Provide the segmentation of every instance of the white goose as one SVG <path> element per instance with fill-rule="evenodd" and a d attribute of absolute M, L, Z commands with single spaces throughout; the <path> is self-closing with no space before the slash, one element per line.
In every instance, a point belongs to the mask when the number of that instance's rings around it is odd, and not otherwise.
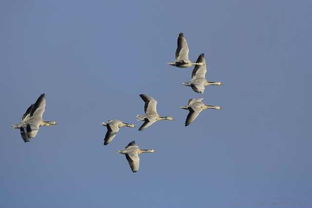
<path fill-rule="evenodd" d="M 37 134 L 41 126 L 47 126 L 56 125 L 56 121 L 44 121 L 42 117 L 45 110 L 46 104 L 45 94 L 41 94 L 37 100 L 34 104 L 30 105 L 22 117 L 22 118 L 21 122 L 12 126 L 12 127 L 16 129 L 20 129 L 20 133 L 24 141 L 25 142 L 29 142 L 31 138 L 34 138 Z"/>
<path fill-rule="evenodd" d="M 145 103 L 144 109 L 145 111 L 145 115 L 137 115 L 137 119 L 143 121 L 145 121 L 144 122 L 139 129 L 139 131 L 140 131 L 150 126 L 157 121 L 162 120 L 173 120 L 173 117 L 167 116 L 159 116 L 159 114 L 157 112 L 157 102 L 154 98 L 144 94 L 140 94 L 140 96 Z"/>
<path fill-rule="evenodd" d="M 189 60 L 189 50 L 188 45 L 183 33 L 179 33 L 179 35 L 177 41 L 177 47 L 175 55 L 176 60 L 174 61 L 176 62 L 169 63 L 169 65 L 178 67 L 183 68 L 187 68 L 196 65 L 201 65 L 201 63 L 193 63 L 193 62 Z"/>
<path fill-rule="evenodd" d="M 127 159 L 131 169 L 134 173 L 138 171 L 139 169 L 140 164 L 140 160 L 139 155 L 143 153 L 152 153 L 156 151 L 152 149 L 140 149 L 138 145 L 135 144 L 135 141 L 131 141 L 125 148 L 125 149 L 117 151 L 120 152 L 118 153 L 125 154 L 126 158 Z"/>
<path fill-rule="evenodd" d="M 189 110 L 189 114 L 188 114 L 185 122 L 185 126 L 187 126 L 191 124 L 198 116 L 203 110 L 210 109 L 214 109 L 219 110 L 222 108 L 219 106 L 207 105 L 202 102 L 203 100 L 203 98 L 197 98 L 199 99 L 191 98 L 193 99 L 189 99 L 188 104 L 185 106 L 181 107 L 181 109 Z"/>
<path fill-rule="evenodd" d="M 203 52 L 198 58 L 196 62 L 199 63 L 201 63 L 201 65 L 197 66 L 195 66 L 192 72 L 192 78 L 190 81 L 182 83 L 184 84 L 182 85 L 189 86 L 194 90 L 192 91 L 203 94 L 205 90 L 205 87 L 211 85 L 215 85 L 219 86 L 223 84 L 222 82 L 213 82 L 207 81 L 205 77 L 207 72 L 207 67 L 205 59 Z"/>
<path fill-rule="evenodd" d="M 106 145 L 110 143 L 115 137 L 116 135 L 119 131 L 121 127 L 128 127 L 133 128 L 136 126 L 133 124 L 125 123 L 125 122 L 118 120 L 108 120 L 107 122 L 103 122 L 102 125 L 107 127 L 107 131 L 104 140 L 104 145 Z"/>

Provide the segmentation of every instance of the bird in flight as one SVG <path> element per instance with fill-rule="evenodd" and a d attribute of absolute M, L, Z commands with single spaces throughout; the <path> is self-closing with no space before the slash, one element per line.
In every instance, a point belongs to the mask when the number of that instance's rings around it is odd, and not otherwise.
<path fill-rule="evenodd" d="M 56 125 L 56 121 L 44 121 L 43 119 L 43 115 L 45 111 L 46 103 L 46 101 L 45 94 L 41 94 L 34 104 L 30 105 L 22 117 L 21 121 L 17 124 L 13 125 L 12 127 L 16 129 L 20 129 L 20 133 L 24 142 L 29 142 L 31 138 L 37 137 L 36 136 L 40 127 L 43 126 L 49 126 Z"/>

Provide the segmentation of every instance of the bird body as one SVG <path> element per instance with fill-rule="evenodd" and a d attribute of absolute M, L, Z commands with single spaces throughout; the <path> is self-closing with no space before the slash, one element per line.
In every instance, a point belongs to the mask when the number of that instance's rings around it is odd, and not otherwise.
<path fill-rule="evenodd" d="M 22 117 L 21 122 L 12 126 L 12 127 L 16 129 L 20 129 L 20 133 L 24 141 L 25 142 L 29 142 L 31 138 L 37 137 L 36 136 L 40 127 L 43 126 L 49 126 L 56 125 L 56 121 L 44 121 L 42 117 L 45 110 L 46 104 L 45 94 L 41 94 L 37 100 L 34 104 L 30 105 Z"/>
<path fill-rule="evenodd" d="M 145 121 L 144 122 L 139 129 L 140 131 L 150 126 L 156 122 L 160 120 L 173 120 L 173 118 L 169 116 L 160 116 L 157 112 L 157 102 L 154 98 L 144 94 L 140 94 L 140 96 L 145 103 L 144 107 L 145 115 L 137 115 L 137 119 L 143 121 Z"/>
<path fill-rule="evenodd" d="M 116 135 L 119 131 L 121 127 L 127 127 L 134 128 L 135 126 L 134 124 L 130 124 L 119 120 L 108 120 L 107 122 L 103 122 L 102 125 L 107 127 L 107 131 L 104 140 L 104 145 L 106 145 L 108 144 L 114 139 Z"/>
<path fill-rule="evenodd" d="M 131 141 L 125 148 L 125 149 L 118 151 L 119 153 L 124 154 L 125 154 L 126 158 L 127 159 L 131 169 L 134 173 L 138 171 L 139 169 L 140 164 L 140 160 L 139 155 L 143 153 L 152 153 L 156 151 L 152 149 L 140 149 L 138 145 L 135 144 L 135 141 Z"/>
<path fill-rule="evenodd" d="M 191 124 L 198 116 L 203 110 L 210 109 L 214 109 L 219 110 L 222 108 L 219 106 L 207 105 L 204 103 L 203 102 L 203 98 L 197 98 L 199 99 L 193 98 L 191 99 L 189 99 L 188 104 L 185 106 L 181 107 L 181 109 L 189 110 L 189 114 L 188 114 L 185 122 L 185 126 L 187 126 Z"/>

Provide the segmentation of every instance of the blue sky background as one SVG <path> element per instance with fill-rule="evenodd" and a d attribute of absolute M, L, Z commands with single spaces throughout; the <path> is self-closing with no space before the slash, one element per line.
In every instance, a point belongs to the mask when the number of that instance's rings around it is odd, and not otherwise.
<path fill-rule="evenodd" d="M 1 103 L 0 116 L 0 207 L 6 208 L 23 207 L 67 208 L 72 207 L 159 207 L 276 208 L 312 208 L 311 120 L 311 95 L 312 1 L 271 0 L 165 1 L 107 1 L 55 0 L 51 1 L 31 0 L 1 0 L 0 5 L 0 87 Z M 208 66 L 207 80 L 225 82 L 223 87 L 208 87 L 204 95 L 199 95 L 180 83 L 190 80 L 191 69 L 178 69 L 167 65 L 174 57 L 178 32 L 184 32 L 190 46 L 190 58 L 194 61 L 201 52 L 205 53 Z M 159 122 L 142 132 L 124 127 L 109 146 L 102 145 L 106 129 L 99 124 L 110 119 L 119 119 L 141 125 L 134 117 L 143 112 L 143 103 L 139 96 L 142 92 L 158 99 L 158 110 L 161 115 L 172 115 L 176 120 Z M 46 120 L 55 120 L 60 124 L 49 128 L 42 128 L 36 138 L 25 145 L 17 131 L 9 127 L 18 121 L 27 108 L 44 91 L 47 96 Z M 177 108 L 186 104 L 191 97 L 204 97 L 207 104 L 215 104 L 224 107 L 221 111 L 206 110 L 188 128 L 183 125 L 187 112 Z M 115 152 L 134 140 L 143 148 L 155 148 L 157 153 L 141 155 L 141 170 L 134 175 L 130 170 L 125 157 Z"/>

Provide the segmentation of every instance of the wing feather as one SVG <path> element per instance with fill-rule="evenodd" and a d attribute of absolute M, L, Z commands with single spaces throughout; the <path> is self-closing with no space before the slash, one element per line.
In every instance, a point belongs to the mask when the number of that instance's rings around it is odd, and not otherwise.
<path fill-rule="evenodd" d="M 189 60 L 189 50 L 188 45 L 183 33 L 180 33 L 177 40 L 177 47 L 175 55 L 176 55 L 176 61 L 178 62 L 185 61 L 183 62 L 188 62 Z"/>
<path fill-rule="evenodd" d="M 146 118 L 144 119 L 144 123 L 140 126 L 139 131 L 141 131 L 146 128 L 147 128 L 152 125 L 155 121 L 153 122 L 149 120 Z"/>
<path fill-rule="evenodd" d="M 195 111 L 191 108 L 189 108 L 189 114 L 188 114 L 185 122 L 185 126 L 187 126 L 191 124 L 198 116 L 200 112 L 199 111 Z"/>
<path fill-rule="evenodd" d="M 195 65 L 195 66 L 192 72 L 192 78 L 196 77 L 197 78 L 205 78 L 206 72 L 207 72 L 207 68 L 205 59 L 204 54 L 201 54 L 198 58 L 196 62 L 197 63 L 201 63 L 204 65 Z"/>
<path fill-rule="evenodd" d="M 140 159 L 137 153 L 128 153 L 130 154 L 126 154 L 126 158 L 127 158 L 129 164 L 132 171 L 133 172 L 135 173 L 136 172 L 139 170 L 139 165 Z"/>
<path fill-rule="evenodd" d="M 145 103 L 144 108 L 145 113 L 148 114 L 157 114 L 157 102 L 154 98 L 144 94 L 140 94 L 140 96 Z"/>

